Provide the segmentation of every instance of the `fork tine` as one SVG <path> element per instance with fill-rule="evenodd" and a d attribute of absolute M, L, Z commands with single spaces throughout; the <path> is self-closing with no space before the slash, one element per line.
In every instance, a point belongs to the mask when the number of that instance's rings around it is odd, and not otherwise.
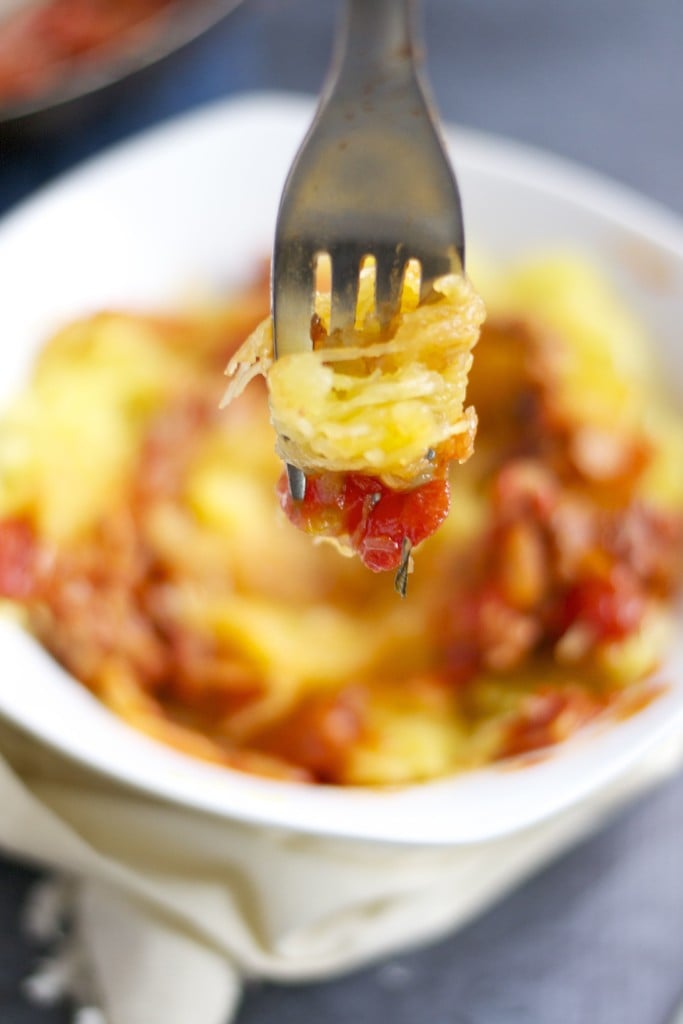
<path fill-rule="evenodd" d="M 310 334 L 312 312 L 314 308 L 314 292 L 315 286 L 314 273 L 315 251 L 313 247 L 300 243 L 276 248 L 273 270 L 273 299 L 274 353 L 277 359 L 284 355 L 309 350 L 312 346 Z"/>
<path fill-rule="evenodd" d="M 420 257 L 421 271 L 421 297 L 422 301 L 429 293 L 435 279 L 460 269 L 458 257 L 447 253 L 429 253 Z"/>
<path fill-rule="evenodd" d="M 401 294 L 405 261 L 401 251 L 401 247 L 392 247 L 384 251 L 379 251 L 376 255 L 376 312 L 382 326 L 387 325 L 398 310 Z"/>
<path fill-rule="evenodd" d="M 355 247 L 343 244 L 330 249 L 332 272 L 331 303 L 331 312 L 330 325 L 332 331 L 354 326 L 355 321 L 358 295 L 360 266 L 362 256 Z"/>
<path fill-rule="evenodd" d="M 296 503 L 304 500 L 306 491 L 306 474 L 299 468 L 288 463 L 286 467 L 289 491 L 292 498 Z"/>

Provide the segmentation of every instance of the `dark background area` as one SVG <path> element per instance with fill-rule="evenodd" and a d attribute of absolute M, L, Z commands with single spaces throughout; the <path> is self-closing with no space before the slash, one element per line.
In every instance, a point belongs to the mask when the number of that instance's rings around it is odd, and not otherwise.
<path fill-rule="evenodd" d="M 341 980 L 304 987 L 255 986 L 248 992 L 237 1024 L 375 1023 L 387 1016 L 396 1024 L 665 1024 L 683 988 L 683 781 L 678 779 L 643 801 L 450 940 Z M 593 166 L 683 213 L 683 3 L 679 0 L 428 0 L 425 4 L 430 76 L 438 105 L 445 118 L 533 143 Z M 53 136 L 19 146 L 0 131 L 0 213 L 79 160 L 164 118 L 220 97 L 255 88 L 317 92 L 328 61 L 337 4 L 329 0 L 248 0 L 215 31 L 182 53 L 124 102 Z M 68 1008 L 41 1009 L 29 1006 L 19 988 L 40 954 L 20 937 L 19 913 L 34 873 L 0 860 L 0 1024 L 67 1024 Z"/>

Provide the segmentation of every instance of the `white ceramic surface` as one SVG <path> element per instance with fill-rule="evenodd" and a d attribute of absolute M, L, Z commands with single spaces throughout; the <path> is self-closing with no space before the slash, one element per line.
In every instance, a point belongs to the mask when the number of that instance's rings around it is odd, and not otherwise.
<path fill-rule="evenodd" d="M 172 305 L 195 284 L 219 288 L 238 281 L 269 250 L 277 204 L 284 176 L 311 114 L 311 104 L 301 99 L 264 95 L 223 103 L 154 131 L 88 164 L 18 209 L 0 225 L 0 402 L 22 383 L 33 354 L 49 332 L 65 319 L 109 305 L 146 308 Z M 502 835 L 538 821 L 579 800 L 631 767 L 673 729 L 683 729 L 683 643 L 679 642 L 660 675 L 672 686 L 666 694 L 639 714 L 620 723 L 594 726 L 541 761 L 517 770 L 499 766 L 439 782 L 387 792 L 306 787 L 253 778 L 191 760 L 136 733 L 107 712 L 11 622 L 0 621 L 0 712 L 44 741 L 108 775 L 165 798 L 221 815 L 298 831 L 417 844 L 471 842 Z M 590 253 L 653 329 L 669 379 L 683 399 L 683 356 L 679 343 L 683 313 L 683 228 L 672 215 L 597 176 L 514 144 L 455 129 L 447 134 L 463 192 L 468 238 L 494 257 L 508 258 L 532 249 L 565 246 Z"/>

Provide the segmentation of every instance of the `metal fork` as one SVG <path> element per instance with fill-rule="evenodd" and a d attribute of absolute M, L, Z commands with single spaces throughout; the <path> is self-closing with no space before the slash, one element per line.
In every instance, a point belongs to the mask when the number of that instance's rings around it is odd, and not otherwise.
<path fill-rule="evenodd" d="M 310 349 L 316 262 L 322 252 L 332 259 L 331 331 L 354 324 L 361 262 L 369 255 L 376 260 L 375 304 L 380 320 L 386 324 L 398 309 L 406 261 L 413 259 L 421 264 L 421 292 L 426 295 L 435 277 L 464 268 L 464 233 L 458 187 L 437 128 L 437 121 L 420 76 L 421 52 L 416 45 L 416 0 L 348 0 L 330 74 L 313 122 L 289 172 L 278 213 L 274 249 L 272 290 L 275 358 Z M 302 500 L 306 489 L 304 472 L 288 465 L 290 494 L 294 500 Z"/>

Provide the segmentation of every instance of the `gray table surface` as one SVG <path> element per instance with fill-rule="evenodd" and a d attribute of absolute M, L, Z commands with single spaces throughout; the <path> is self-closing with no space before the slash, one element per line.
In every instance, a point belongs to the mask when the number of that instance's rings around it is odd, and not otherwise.
<path fill-rule="evenodd" d="M 665 1024 L 683 991 L 683 780 L 678 778 L 638 804 L 457 935 L 431 947 L 341 980 L 303 987 L 258 986 L 247 992 L 237 1024 L 376 1023 L 387 1015 L 396 1024 Z M 430 77 L 444 117 L 534 143 L 602 170 L 683 213 L 683 0 L 426 0 Z M 90 125 L 56 143 L 37 144 L 24 154 L 0 154 L 0 209 L 78 158 L 169 114 L 231 91 L 256 88 L 318 89 L 329 52 L 335 4 L 328 0 L 250 0 L 149 95 L 141 95 L 135 110 L 112 111 L 105 124 Z M 20 937 L 18 920 L 24 896 L 35 875 L 24 867 L 0 860 L 0 1024 L 67 1024 L 69 1008 L 39 1009 L 28 1005 L 21 994 L 21 981 L 41 953 Z"/>

